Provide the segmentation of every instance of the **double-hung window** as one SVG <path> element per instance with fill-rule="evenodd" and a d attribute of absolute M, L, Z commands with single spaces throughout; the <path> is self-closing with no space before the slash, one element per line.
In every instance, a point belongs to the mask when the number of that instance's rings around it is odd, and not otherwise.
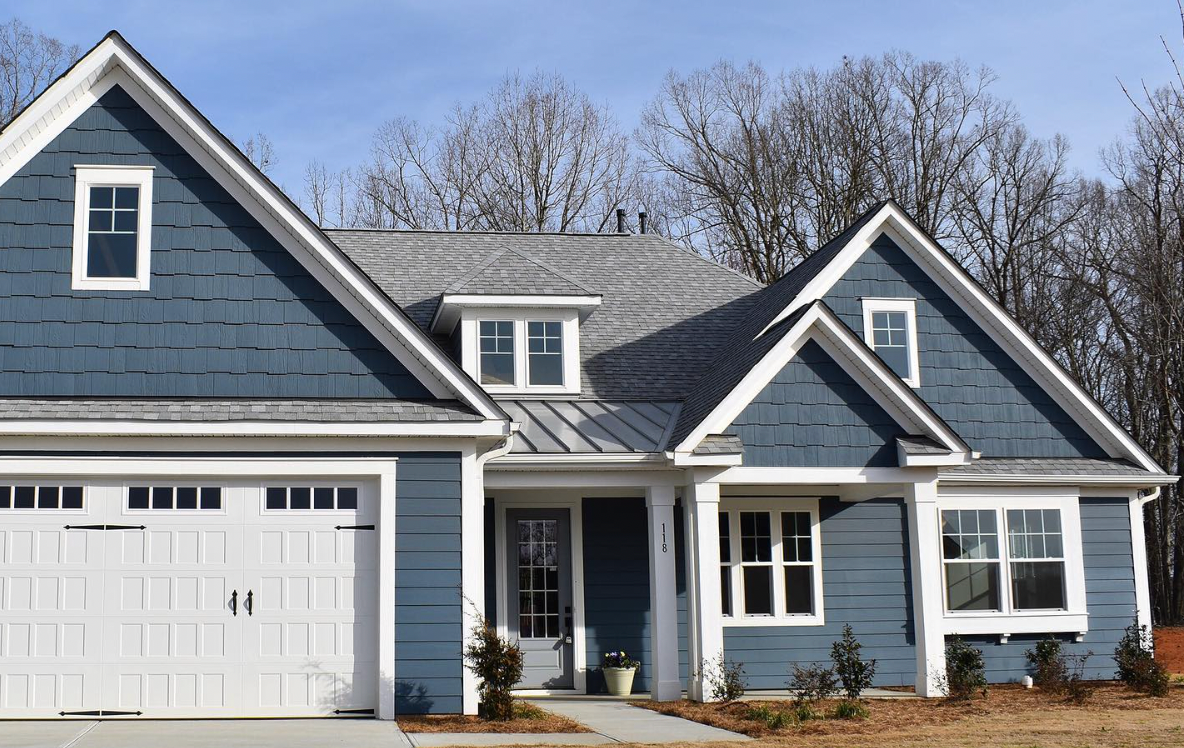
<path fill-rule="evenodd" d="M 1062 627 L 1054 621 L 1078 614 L 1085 618 L 1084 577 L 1077 497 L 984 499 L 944 502 L 940 511 L 945 607 L 948 615 L 960 619 L 1048 619 L 1034 630 L 1041 632 L 1079 630 L 1072 626 Z M 959 625 L 956 631 L 970 633 L 996 633 L 992 629 L 977 629 Z M 1023 633 L 1026 629 L 1013 623 L 1001 626 L 1012 633 Z"/>
<path fill-rule="evenodd" d="M 527 321 L 527 346 L 528 354 L 527 371 L 529 386 L 563 386 L 563 356 L 562 321 Z"/>
<path fill-rule="evenodd" d="M 76 166 L 75 171 L 75 199 L 72 286 L 76 290 L 145 290 L 149 289 L 151 247 L 152 167 L 134 166 Z"/>
<path fill-rule="evenodd" d="M 514 322 L 482 320 L 479 324 L 479 337 L 481 384 L 486 385 L 505 385 L 512 386 L 516 383 L 515 346 Z"/>
<path fill-rule="evenodd" d="M 817 500 L 812 499 L 765 502 L 745 499 L 731 502 L 720 510 L 721 603 L 726 625 L 773 625 L 818 624 L 823 620 L 821 589 L 820 540 Z"/>
<path fill-rule="evenodd" d="M 863 299 L 865 341 L 889 367 L 903 380 L 912 387 L 920 387 L 919 359 L 916 324 L 915 299 Z"/>
<path fill-rule="evenodd" d="M 462 322 L 473 326 L 471 334 L 475 339 L 475 356 L 471 355 L 468 341 L 474 338 L 464 338 L 462 356 L 467 371 L 474 364 L 479 384 L 498 394 L 577 394 L 579 389 L 578 348 L 578 319 L 574 311 L 567 315 L 537 313 L 531 310 L 506 309 L 490 313 L 488 317 Z"/>

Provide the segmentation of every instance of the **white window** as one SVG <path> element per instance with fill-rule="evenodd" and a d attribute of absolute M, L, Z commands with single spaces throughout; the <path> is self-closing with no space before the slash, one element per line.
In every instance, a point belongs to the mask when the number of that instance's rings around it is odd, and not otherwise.
<path fill-rule="evenodd" d="M 865 341 L 898 376 L 912 387 L 920 387 L 920 379 L 915 307 L 915 299 L 863 299 Z"/>
<path fill-rule="evenodd" d="M 75 202 L 72 277 L 72 288 L 79 290 L 148 290 L 150 274 L 152 184 L 153 168 L 145 166 L 75 166 Z"/>
<path fill-rule="evenodd" d="M 944 599 L 947 619 L 988 621 L 981 626 L 959 623 L 950 630 L 959 633 L 1030 633 L 1079 632 L 1085 630 L 1084 572 L 1081 549 L 1079 510 L 1077 497 L 1014 497 L 1000 498 L 979 497 L 944 501 L 940 510 Z M 1029 624 L 1017 623 L 1026 618 Z"/>
<path fill-rule="evenodd" d="M 164 510 L 168 511 L 203 510 L 222 510 L 222 488 L 217 486 L 136 485 L 127 487 L 127 509 L 132 510 Z"/>
<path fill-rule="evenodd" d="M 486 309 L 464 310 L 461 322 L 462 367 L 492 394 L 565 395 L 579 393 L 578 316 L 576 310 Z"/>
<path fill-rule="evenodd" d="M 0 510 L 9 510 L 62 509 L 66 510 L 83 508 L 83 490 L 82 486 L 34 485 L 0 485 Z"/>
<path fill-rule="evenodd" d="M 817 503 L 816 499 L 793 499 L 774 502 L 749 500 L 731 501 L 728 508 L 720 510 L 721 602 L 726 625 L 817 625 L 823 622 L 821 579 L 820 538 Z"/>
<path fill-rule="evenodd" d="M 282 511 L 286 510 L 299 511 L 307 510 L 334 511 L 353 511 L 358 509 L 358 488 L 354 486 L 268 486 L 265 491 L 265 508 L 269 511 Z"/>
<path fill-rule="evenodd" d="M 482 385 L 515 385 L 515 370 L 514 321 L 503 321 L 483 320 L 479 322 L 480 370 L 480 380 Z"/>
<path fill-rule="evenodd" d="M 530 386 L 563 386 L 563 356 L 562 323 L 558 321 L 545 321 L 527 320 L 528 382 Z"/>

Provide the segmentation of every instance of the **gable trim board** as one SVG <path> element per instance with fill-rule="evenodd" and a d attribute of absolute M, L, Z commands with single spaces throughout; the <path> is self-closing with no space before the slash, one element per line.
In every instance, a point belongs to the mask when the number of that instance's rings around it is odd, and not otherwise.
<path fill-rule="evenodd" d="M 422 331 L 275 186 L 120 35 L 112 31 L 20 113 L 0 135 L 0 184 L 4 183 L 114 86 L 118 85 L 299 262 L 320 283 L 436 397 L 461 399 L 486 418 L 508 422 L 508 417 L 493 400 Z"/>
<path fill-rule="evenodd" d="M 1017 362 L 1024 372 L 1044 388 L 1063 409 L 1112 457 L 1126 457 L 1152 473 L 1163 473 L 1162 468 L 995 300 L 893 200 L 887 200 L 835 256 L 757 336 L 761 337 L 796 311 L 824 297 L 881 235 L 886 235 L 948 295 L 957 302 L 986 334 Z"/>
<path fill-rule="evenodd" d="M 710 434 L 723 432 L 778 373 L 791 362 L 807 341 L 814 341 L 872 396 L 876 403 L 899 424 L 913 433 L 930 437 L 949 451 L 948 455 L 914 455 L 898 450 L 902 466 L 966 465 L 973 459 L 969 446 L 893 372 L 822 301 L 816 301 L 809 306 L 776 343 L 675 449 L 672 453 L 689 453 Z"/>

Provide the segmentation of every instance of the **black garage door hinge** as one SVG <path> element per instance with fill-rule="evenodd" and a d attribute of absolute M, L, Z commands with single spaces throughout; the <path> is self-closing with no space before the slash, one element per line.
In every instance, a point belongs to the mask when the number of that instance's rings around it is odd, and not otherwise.
<path fill-rule="evenodd" d="M 93 710 L 91 711 L 77 711 L 71 712 L 63 711 L 59 712 L 59 716 L 84 716 L 95 717 L 118 716 L 142 716 L 143 712 L 139 711 L 132 712 L 126 711 Z"/>
<path fill-rule="evenodd" d="M 366 714 L 373 715 L 375 711 L 372 707 L 367 709 L 336 709 L 332 712 L 337 715 Z"/>
<path fill-rule="evenodd" d="M 372 524 L 368 524 L 366 525 L 341 525 L 335 526 L 335 530 L 375 530 L 376 526 Z"/>
<path fill-rule="evenodd" d="M 141 525 L 137 526 L 127 525 L 94 524 L 96 525 L 65 525 L 63 529 L 94 530 L 106 531 L 123 530 L 145 530 L 147 526 Z"/>

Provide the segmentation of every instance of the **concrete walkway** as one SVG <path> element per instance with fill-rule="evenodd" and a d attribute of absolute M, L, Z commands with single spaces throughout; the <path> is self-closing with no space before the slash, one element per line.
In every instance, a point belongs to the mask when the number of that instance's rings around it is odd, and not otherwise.
<path fill-rule="evenodd" d="M 407 733 L 408 738 L 414 748 L 437 748 L 458 747 L 471 748 L 491 748 L 498 746 L 536 745 L 541 746 L 594 746 L 608 744 L 617 742 L 599 733 Z"/>
<path fill-rule="evenodd" d="M 667 743 L 744 741 L 751 740 L 747 736 L 695 722 L 657 713 L 648 709 L 632 706 L 619 700 L 587 698 L 566 699 L 552 697 L 529 701 L 539 708 L 567 717 L 616 742 L 629 743 Z"/>
<path fill-rule="evenodd" d="M 215 720 L 91 721 L 0 721 L 0 748 L 411 748 L 411 744 L 393 721 L 329 719 L 331 720 L 266 719 L 262 720 Z"/>

